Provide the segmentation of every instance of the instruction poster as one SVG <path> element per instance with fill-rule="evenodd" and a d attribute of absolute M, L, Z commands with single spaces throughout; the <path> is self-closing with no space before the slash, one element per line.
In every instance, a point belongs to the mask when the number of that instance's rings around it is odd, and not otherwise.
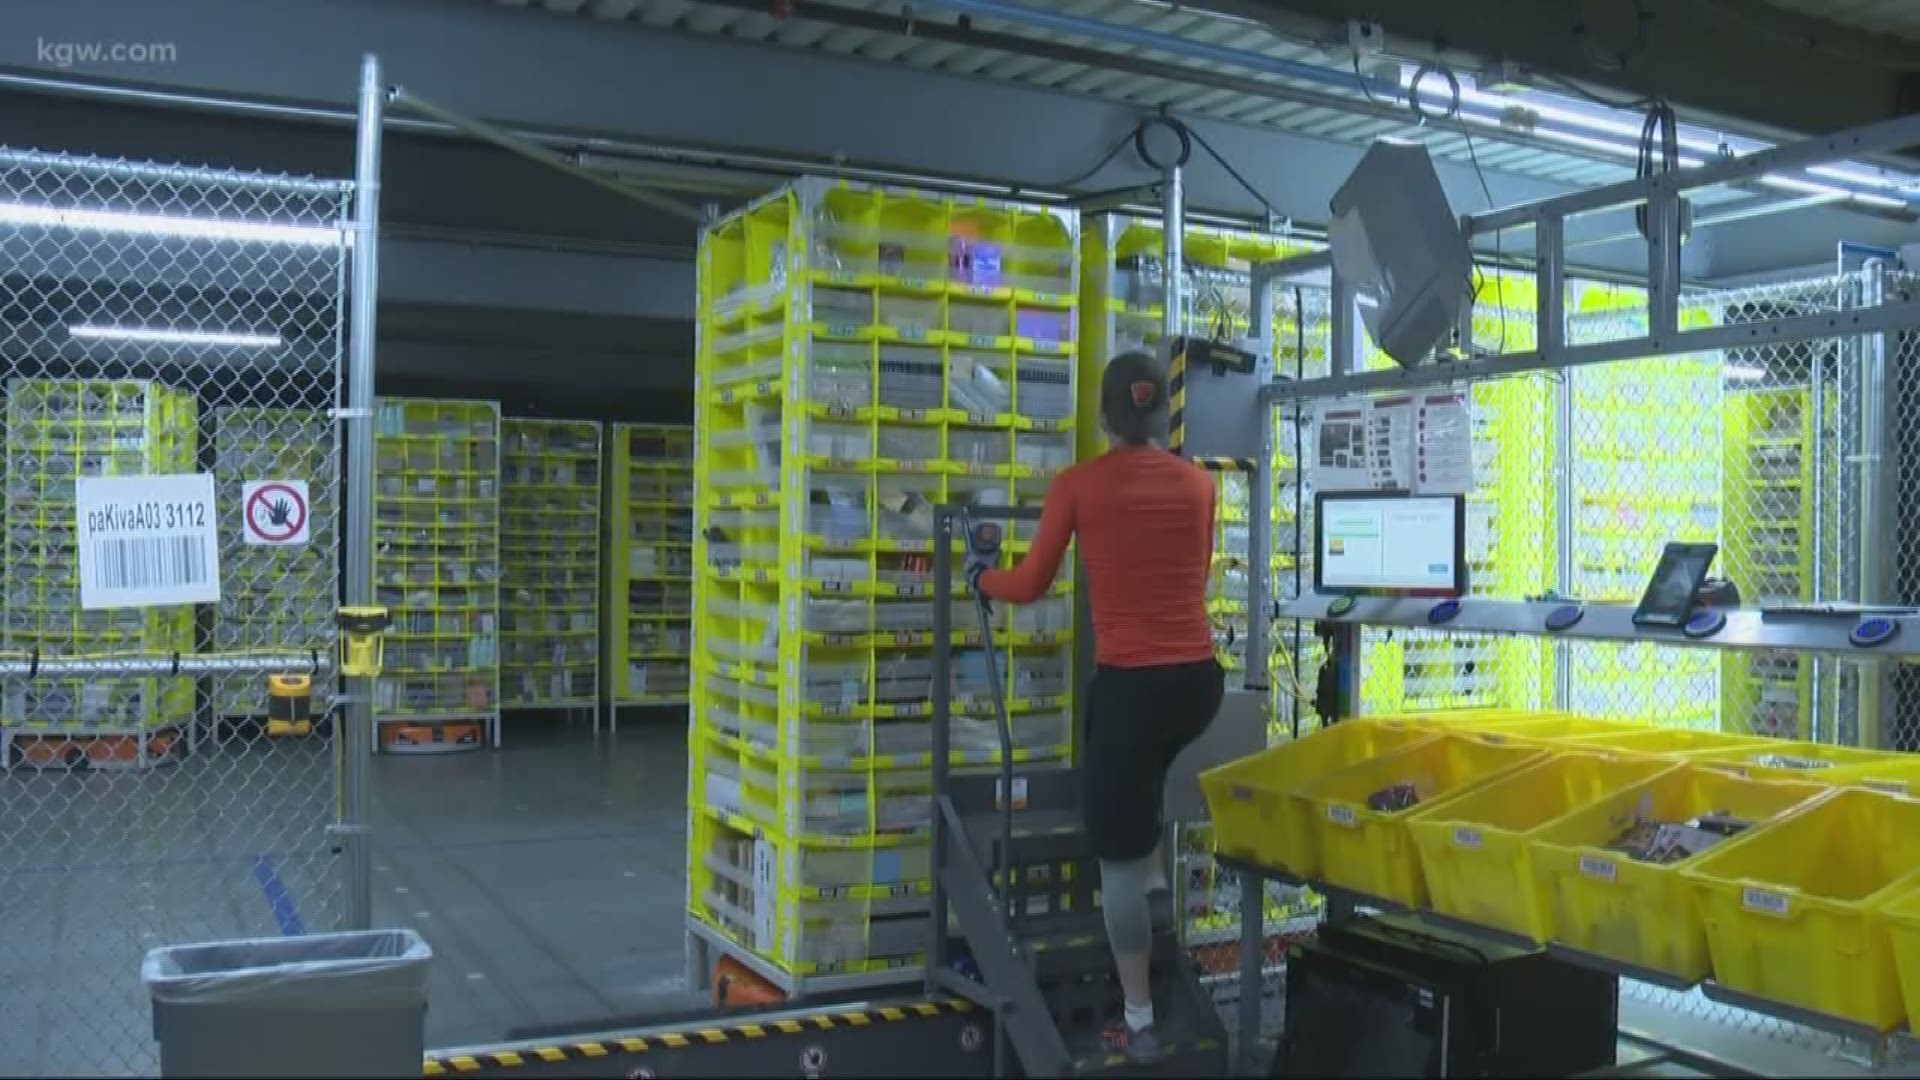
<path fill-rule="evenodd" d="M 1397 490 L 1423 494 L 1463 494 L 1473 487 L 1471 400 L 1465 391 L 1447 390 L 1366 398 L 1352 398 L 1322 403 L 1315 409 L 1316 435 L 1309 479 L 1318 491 Z"/>

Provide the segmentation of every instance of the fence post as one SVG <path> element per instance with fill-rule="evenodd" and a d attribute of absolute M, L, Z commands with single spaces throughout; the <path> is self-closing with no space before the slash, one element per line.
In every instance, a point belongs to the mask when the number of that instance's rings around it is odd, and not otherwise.
<path fill-rule="evenodd" d="M 350 339 L 345 420 L 347 431 L 345 602 L 355 606 L 373 604 L 372 557 L 375 344 L 378 276 L 379 170 L 385 89 L 378 58 L 370 54 L 363 58 L 358 116 L 353 227 L 354 244 L 350 299 Z M 348 694 L 340 734 L 343 833 L 348 875 L 347 926 L 358 929 L 369 928 L 372 920 L 370 805 L 367 776 L 374 737 L 371 702 L 376 680 L 359 678 Z"/>

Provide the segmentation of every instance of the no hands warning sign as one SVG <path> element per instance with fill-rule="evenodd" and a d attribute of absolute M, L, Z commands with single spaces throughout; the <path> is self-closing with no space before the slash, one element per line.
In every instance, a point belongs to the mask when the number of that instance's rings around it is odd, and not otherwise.
<path fill-rule="evenodd" d="M 310 540 L 308 486 L 304 480 L 245 481 L 242 495 L 244 540 L 247 544 L 272 546 L 306 544 Z"/>

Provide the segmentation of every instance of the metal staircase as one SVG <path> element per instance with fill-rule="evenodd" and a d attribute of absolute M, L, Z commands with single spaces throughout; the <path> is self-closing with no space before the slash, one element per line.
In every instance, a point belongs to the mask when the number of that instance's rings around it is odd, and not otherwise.
<path fill-rule="evenodd" d="M 976 770 L 948 768 L 948 724 L 952 709 L 951 653 L 953 589 L 951 559 L 935 558 L 933 925 L 928 981 L 937 989 L 969 998 L 994 1013 L 996 1076 L 1047 1077 L 1115 1075 L 1218 1076 L 1228 1072 L 1226 1032 L 1188 954 L 1173 933 L 1155 934 L 1152 964 L 1156 1029 L 1167 1052 L 1151 1065 L 1136 1065 L 1103 1044 L 1101 1029 L 1121 1012 L 1122 999 L 1099 906 L 1099 872 L 1080 823 L 1078 771 L 1068 766 L 1016 764 L 1004 696 L 993 700 L 1001 751 L 1000 764 Z M 945 506 L 936 509 L 936 550 L 952 551 L 959 511 Z M 997 658 L 989 648 L 989 685 L 1003 688 Z M 990 619 L 984 606 L 970 602 L 981 621 L 981 634 L 991 641 Z M 1035 512 L 995 508 L 994 513 L 1009 520 Z"/>

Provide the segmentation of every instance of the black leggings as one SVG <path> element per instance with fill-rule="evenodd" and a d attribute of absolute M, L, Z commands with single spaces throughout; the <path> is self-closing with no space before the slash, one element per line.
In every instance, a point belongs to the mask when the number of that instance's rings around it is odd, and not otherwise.
<path fill-rule="evenodd" d="M 1223 699 L 1225 672 L 1216 660 L 1148 667 L 1123 668 L 1099 665 L 1091 682 L 1087 704 L 1084 820 L 1095 856 L 1107 860 L 1133 860 L 1149 855 L 1159 838 L 1166 776 L 1177 754 L 1210 726 Z"/>

